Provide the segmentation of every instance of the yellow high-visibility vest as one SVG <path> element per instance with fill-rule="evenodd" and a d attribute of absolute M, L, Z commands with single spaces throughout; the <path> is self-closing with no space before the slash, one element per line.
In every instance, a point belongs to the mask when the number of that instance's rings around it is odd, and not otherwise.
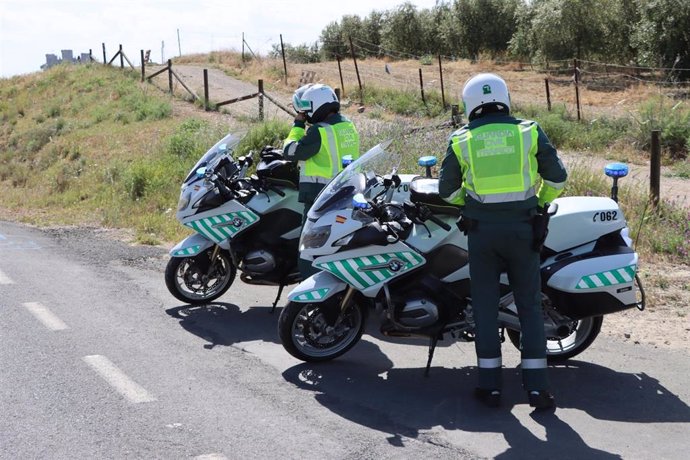
<path fill-rule="evenodd" d="M 471 129 L 463 129 L 452 137 L 452 148 L 462 169 L 464 191 L 475 200 L 481 203 L 500 203 L 526 200 L 536 195 L 536 183 L 538 178 L 536 153 L 538 149 L 538 131 L 536 123 L 529 121 L 524 121 L 519 124 L 493 123 Z"/>
<path fill-rule="evenodd" d="M 327 183 L 342 170 L 342 159 L 349 154 L 355 161 L 359 156 L 359 136 L 352 122 L 346 121 L 333 125 L 326 123 L 316 123 L 321 139 L 321 146 L 319 152 L 302 163 L 300 169 L 300 182 Z"/>

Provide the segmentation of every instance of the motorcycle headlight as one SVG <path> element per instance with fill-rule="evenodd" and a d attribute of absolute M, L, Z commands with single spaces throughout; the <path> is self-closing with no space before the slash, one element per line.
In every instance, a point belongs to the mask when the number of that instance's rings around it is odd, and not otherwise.
<path fill-rule="evenodd" d="M 181 194 L 178 204 L 178 208 L 177 206 L 178 211 L 180 211 L 184 209 L 189 205 L 191 193 L 187 192 L 188 191 L 183 191 Z"/>
<path fill-rule="evenodd" d="M 302 236 L 302 240 L 301 249 L 309 249 L 318 248 L 324 245 L 330 236 L 331 232 L 331 225 L 315 227 L 312 228 Z"/>

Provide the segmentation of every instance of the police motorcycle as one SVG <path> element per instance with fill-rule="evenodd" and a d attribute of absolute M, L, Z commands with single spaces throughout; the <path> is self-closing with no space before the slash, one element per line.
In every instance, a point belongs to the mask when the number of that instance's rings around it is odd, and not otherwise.
<path fill-rule="evenodd" d="M 263 148 L 255 175 L 246 178 L 247 171 L 253 162 L 251 155 L 233 159 L 233 153 L 242 138 L 233 134 L 228 134 L 207 151 L 192 169 L 182 184 L 176 217 L 179 222 L 195 232 L 170 250 L 170 258 L 165 271 L 165 282 L 170 293 L 178 299 L 191 304 L 207 303 L 223 295 L 231 286 L 239 269 L 241 280 L 248 284 L 272 285 L 279 286 L 277 301 L 284 286 L 299 281 L 297 266 L 298 246 L 304 205 L 297 200 L 299 173 L 296 163 L 283 160 L 281 149 Z"/>
<path fill-rule="evenodd" d="M 178 221 L 195 232 L 170 250 L 170 258 L 165 271 L 166 287 L 175 298 L 190 304 L 204 304 L 218 298 L 230 288 L 239 269 L 241 281 L 248 284 L 279 286 L 278 292 L 273 305 L 274 309 L 285 286 L 301 281 L 297 266 L 299 241 L 304 205 L 298 201 L 299 168 L 295 162 L 284 160 L 281 150 L 265 146 L 260 153 L 255 175 L 246 178 L 246 174 L 253 161 L 251 156 L 232 158 L 241 137 L 229 133 L 207 151 L 188 174 L 182 185 L 176 216 Z M 398 200 L 409 194 L 408 186 L 414 175 L 401 175 L 403 181 L 395 195 Z M 344 158 L 344 165 L 350 164 L 350 158 Z"/>
<path fill-rule="evenodd" d="M 378 168 L 390 163 L 393 156 L 389 143 L 378 145 L 344 170 L 324 189 L 311 209 L 300 242 L 301 255 L 321 271 L 299 284 L 289 295 L 289 302 L 280 315 L 278 330 L 284 348 L 294 357 L 310 362 L 331 360 L 345 353 L 360 340 L 370 308 L 380 314 L 382 334 L 393 337 L 423 336 L 430 340 L 426 372 L 428 372 L 437 341 L 446 338 L 472 342 L 475 328 L 470 291 L 467 238 L 455 224 L 460 212 L 438 197 L 438 179 L 420 176 L 410 182 L 409 200 L 401 203 L 391 200 L 390 189 L 396 186 L 396 177 L 380 177 Z M 627 166 L 618 164 L 607 168 L 607 174 L 615 179 L 611 197 L 567 197 L 556 199 L 549 209 L 550 222 L 541 253 L 542 302 L 548 359 L 553 362 L 567 360 L 588 348 L 600 332 L 603 315 L 635 307 L 644 309 L 644 292 L 637 274 L 638 255 L 633 249 L 623 213 L 617 202 L 617 179 L 627 174 Z M 520 326 L 517 309 L 506 277 L 503 273 L 499 317 L 502 339 L 506 334 L 515 347 L 520 347 Z"/>

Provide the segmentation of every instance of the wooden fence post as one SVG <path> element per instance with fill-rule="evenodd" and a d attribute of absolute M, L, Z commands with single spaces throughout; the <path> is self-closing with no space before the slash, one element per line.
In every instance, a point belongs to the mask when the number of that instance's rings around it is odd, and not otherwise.
<path fill-rule="evenodd" d="M 124 68 L 124 62 L 123 55 L 122 46 L 120 43 L 119 48 L 120 65 L 121 69 Z"/>
<path fill-rule="evenodd" d="M 204 92 L 204 107 L 205 111 L 209 111 L 209 98 L 208 77 L 208 69 L 203 69 Z"/>
<path fill-rule="evenodd" d="M 453 126 L 457 128 L 459 125 L 461 120 L 460 117 L 459 110 L 459 106 L 455 104 L 454 104 L 452 105 L 451 106 L 451 121 Z"/>
<path fill-rule="evenodd" d="M 423 69 L 419 68 L 419 77 L 420 85 L 421 97 L 423 102 L 426 107 L 427 104 L 425 98 L 423 83 L 422 70 Z"/>
<path fill-rule="evenodd" d="M 651 148 L 650 171 L 650 197 L 654 208 L 657 208 L 660 200 L 660 175 L 661 157 L 660 134 L 660 130 L 652 130 L 651 135 Z"/>
<path fill-rule="evenodd" d="M 285 82 L 286 86 L 288 82 L 288 75 L 287 70 L 285 53 L 283 41 L 282 36 L 282 34 L 280 34 L 281 51 L 284 68 L 284 74 Z"/>
<path fill-rule="evenodd" d="M 92 49 L 89 49 L 89 61 L 92 62 L 94 61 L 92 53 Z"/>
<path fill-rule="evenodd" d="M 244 50 L 245 46 L 244 31 L 242 34 L 242 44 L 241 61 L 243 65 L 245 61 L 245 54 Z"/>
<path fill-rule="evenodd" d="M 168 64 L 169 90 L 170 94 L 173 94 L 173 82 L 172 67 L 172 63 L 170 58 L 167 62 Z"/>
<path fill-rule="evenodd" d="M 102 43 L 103 57 L 103 64 L 106 65 L 107 65 L 108 62 L 106 58 L 106 54 L 105 43 Z"/>
<path fill-rule="evenodd" d="M 580 121 L 581 119 L 581 113 L 579 93 L 579 75 L 578 60 L 574 59 L 573 63 L 574 67 L 574 76 L 575 88 L 576 100 L 577 116 L 577 120 Z"/>
<path fill-rule="evenodd" d="M 338 54 L 336 54 L 336 59 L 338 64 L 338 68 L 340 79 L 342 91 L 342 94 L 344 97 L 345 93 L 345 89 L 343 79 L 342 71 L 341 66 L 341 62 L 340 55 Z"/>
<path fill-rule="evenodd" d="M 259 121 L 263 121 L 264 119 L 264 90 L 263 79 L 259 79 L 258 82 L 258 93 L 259 117 Z"/>
<path fill-rule="evenodd" d="M 438 57 L 439 67 L 440 83 L 441 87 L 442 103 L 444 109 L 446 109 L 446 105 L 444 89 L 443 74 L 441 56 L 439 53 Z"/>
<path fill-rule="evenodd" d="M 140 50 L 141 68 L 141 82 L 144 82 L 145 78 L 145 66 L 144 53 L 144 49 Z"/>
<path fill-rule="evenodd" d="M 360 76 L 358 68 L 354 49 L 351 37 L 350 35 L 349 39 L 351 51 L 351 54 L 353 59 L 359 86 L 360 96 L 360 103 L 363 104 L 363 90 Z"/>
<path fill-rule="evenodd" d="M 549 84 L 549 80 L 547 76 L 544 80 L 545 80 L 545 86 L 547 103 L 547 107 L 548 111 L 551 111 L 552 105 L 551 107 L 551 102 Z"/>

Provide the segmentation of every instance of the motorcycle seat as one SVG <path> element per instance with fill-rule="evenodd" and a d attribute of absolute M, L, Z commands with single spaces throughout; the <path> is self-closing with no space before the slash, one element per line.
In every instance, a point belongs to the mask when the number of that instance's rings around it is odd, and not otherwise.
<path fill-rule="evenodd" d="M 441 198 L 438 192 L 438 179 L 419 176 L 413 179 L 410 183 L 410 200 L 414 203 L 420 203 L 426 205 L 434 214 L 443 214 L 458 217 L 460 216 L 460 207 L 452 205 Z"/>

